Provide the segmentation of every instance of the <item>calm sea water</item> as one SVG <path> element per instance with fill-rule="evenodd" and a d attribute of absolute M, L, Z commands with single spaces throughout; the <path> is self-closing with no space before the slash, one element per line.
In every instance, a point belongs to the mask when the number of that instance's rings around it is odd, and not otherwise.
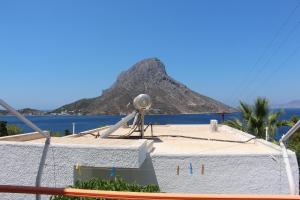
<path fill-rule="evenodd" d="M 28 116 L 26 117 L 42 129 L 45 130 L 64 132 L 64 130 L 68 129 L 72 132 L 72 122 L 76 123 L 76 132 L 79 132 L 105 125 L 109 125 L 114 124 L 120 120 L 124 116 L 116 115 L 99 115 L 95 116 Z M 209 123 L 211 119 L 216 119 L 221 122 L 221 114 L 185 114 L 183 115 L 147 115 L 145 118 L 146 123 L 169 124 L 205 124 Z M 24 132 L 31 132 L 32 130 L 13 116 L 0 116 L 0 121 L 7 121 L 8 123 L 15 124 L 22 128 Z M 300 109 L 285 109 L 284 115 L 282 115 L 281 119 L 290 119 L 291 115 L 296 115 L 300 117 Z M 225 120 L 232 119 L 237 117 L 240 118 L 240 113 L 225 114 Z M 278 137 L 289 129 L 286 127 L 282 127 L 278 132 Z"/>

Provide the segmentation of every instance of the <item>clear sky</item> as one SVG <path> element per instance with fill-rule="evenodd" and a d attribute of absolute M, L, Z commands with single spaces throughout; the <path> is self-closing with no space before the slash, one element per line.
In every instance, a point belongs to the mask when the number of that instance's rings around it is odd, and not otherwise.
<path fill-rule="evenodd" d="M 154 0 L 148 1 L 136 0 L 78 1 L 74 0 L 42 1 L 1 0 L 0 5 L 0 89 L 2 98 L 17 108 L 30 107 L 41 109 L 51 109 L 79 99 L 98 96 L 115 81 L 118 74 L 143 58 L 158 57 L 164 62 L 169 75 L 196 91 L 231 105 L 236 106 L 239 99 L 251 102 L 255 96 L 266 96 L 275 104 L 300 98 L 300 49 L 300 2 L 296 0 L 196 0 L 168 1 Z"/>

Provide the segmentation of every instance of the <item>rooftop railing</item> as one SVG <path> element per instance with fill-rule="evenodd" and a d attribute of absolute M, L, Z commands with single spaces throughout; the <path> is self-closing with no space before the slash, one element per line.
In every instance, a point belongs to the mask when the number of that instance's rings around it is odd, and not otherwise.
<path fill-rule="evenodd" d="M 83 189 L 65 188 L 60 188 L 38 187 L 26 186 L 4 185 L 0 185 L 0 193 L 19 193 L 28 194 L 51 195 L 61 195 L 73 197 L 99 198 L 129 200 L 127 199 L 133 200 L 137 199 L 142 200 L 176 200 L 197 200 L 195 199 L 204 200 L 300 200 L 300 195 L 248 195 L 208 194 L 191 194 L 169 193 L 153 193 L 131 192 L 110 191 L 90 190 Z"/>
<path fill-rule="evenodd" d="M 43 131 L 38 127 L 22 115 L 16 110 L 5 102 L 4 100 L 0 99 L 0 105 L 8 111 L 15 116 L 21 121 L 34 130 L 42 135 L 47 138 L 50 138 L 50 135 L 48 131 Z"/>

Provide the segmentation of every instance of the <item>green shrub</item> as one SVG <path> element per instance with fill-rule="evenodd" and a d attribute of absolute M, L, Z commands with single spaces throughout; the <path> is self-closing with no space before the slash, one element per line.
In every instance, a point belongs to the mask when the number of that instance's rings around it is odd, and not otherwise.
<path fill-rule="evenodd" d="M 13 124 L 8 124 L 7 127 L 7 131 L 8 135 L 14 135 L 21 134 L 23 132 L 22 129 L 17 126 Z"/>
<path fill-rule="evenodd" d="M 86 181 L 77 181 L 74 186 L 70 186 L 71 188 L 86 189 L 100 190 L 117 191 L 121 191 L 142 192 L 159 192 L 159 187 L 156 185 L 147 185 L 145 186 L 139 185 L 135 183 L 128 183 L 123 180 L 123 179 L 116 177 L 115 179 L 109 180 L 97 179 L 93 179 Z M 76 197 L 56 196 L 52 196 L 51 195 L 50 200 L 83 200 L 81 199 L 88 200 L 95 200 L 95 198 L 84 198 Z"/>
<path fill-rule="evenodd" d="M 61 137 L 64 135 L 62 133 L 57 131 L 58 132 L 50 132 L 50 136 L 53 137 Z"/>
<path fill-rule="evenodd" d="M 5 136 L 14 135 L 21 134 L 23 132 L 21 128 L 20 129 L 17 125 L 11 124 L 6 124 L 8 123 L 4 121 L 0 121 L 0 137 Z"/>
<path fill-rule="evenodd" d="M 3 121 L 0 121 L 0 137 L 4 136 L 8 136 L 7 127 L 7 122 Z"/>
<path fill-rule="evenodd" d="M 72 134 L 69 129 L 65 129 L 64 132 L 64 136 L 72 135 Z"/>

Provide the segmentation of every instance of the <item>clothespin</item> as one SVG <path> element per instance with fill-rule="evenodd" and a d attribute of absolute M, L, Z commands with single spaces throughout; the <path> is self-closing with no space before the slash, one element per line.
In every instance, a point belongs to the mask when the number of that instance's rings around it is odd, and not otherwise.
<path fill-rule="evenodd" d="M 115 177 L 116 173 L 116 169 L 117 168 L 113 167 L 112 168 L 110 176 L 113 177 Z"/>
<path fill-rule="evenodd" d="M 204 164 L 202 164 L 201 171 L 201 175 L 204 175 Z"/>
<path fill-rule="evenodd" d="M 189 167 L 190 171 L 191 176 L 193 173 L 192 163 L 191 162 Z"/>
<path fill-rule="evenodd" d="M 179 168 L 180 170 L 179 166 L 177 166 L 177 170 L 176 174 L 179 175 Z"/>
<path fill-rule="evenodd" d="M 78 172 L 79 175 L 81 175 L 81 166 L 77 163 L 75 167 L 75 168 Z"/>

